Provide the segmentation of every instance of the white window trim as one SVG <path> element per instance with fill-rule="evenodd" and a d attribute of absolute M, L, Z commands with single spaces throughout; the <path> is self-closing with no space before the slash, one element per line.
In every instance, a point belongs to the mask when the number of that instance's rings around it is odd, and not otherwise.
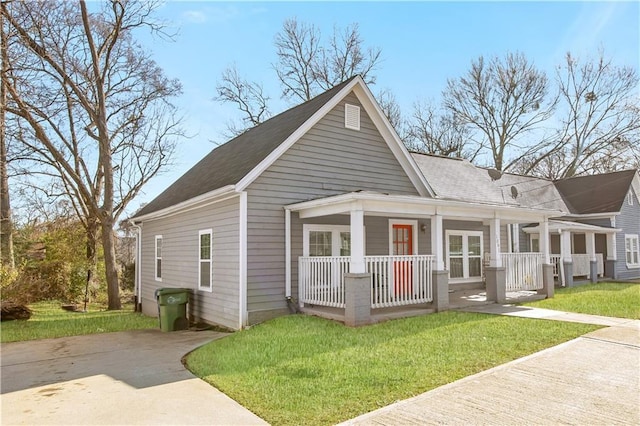
<path fill-rule="evenodd" d="M 625 263 L 628 268 L 640 268 L 640 239 L 638 234 L 625 234 Z M 629 252 L 632 254 L 631 259 L 633 259 L 633 255 L 634 251 L 638 259 L 638 263 L 629 263 L 627 260 L 627 255 Z M 627 250 L 627 242 L 629 239 L 632 243 L 630 245 L 631 251 Z M 633 250 L 634 248 L 633 241 L 635 241 L 635 251 Z"/>
<path fill-rule="evenodd" d="M 340 233 L 345 232 L 350 232 L 350 225 L 335 225 L 313 224 L 303 224 L 303 257 L 309 257 L 309 243 L 310 239 L 309 235 L 311 231 L 326 232 L 332 232 L 332 257 L 340 257 Z M 366 246 L 366 231 L 365 233 L 365 248 Z"/>
<path fill-rule="evenodd" d="M 393 254 L 393 225 L 412 225 L 412 250 L 414 256 L 418 254 L 418 220 L 390 219 L 389 220 L 388 229 L 389 243 L 389 255 L 392 256 Z"/>
<path fill-rule="evenodd" d="M 213 288 L 213 246 L 214 248 L 213 239 L 213 229 L 206 229 L 204 230 L 200 230 L 198 234 L 198 251 L 197 255 L 198 261 L 198 290 L 212 292 Z M 201 236 L 206 234 L 210 235 L 210 259 L 206 260 L 201 259 L 200 254 L 201 256 Z M 201 272 L 201 265 L 204 261 L 209 263 L 209 287 L 205 287 L 201 286 L 202 279 Z"/>
<path fill-rule="evenodd" d="M 162 266 L 160 272 L 160 276 L 158 276 L 158 261 L 159 259 L 162 263 L 163 255 L 162 257 L 162 252 L 164 249 L 163 236 L 161 235 L 156 235 L 155 237 L 154 254 L 154 273 L 155 281 L 162 282 Z M 158 256 L 158 243 L 159 239 L 161 242 L 161 256 Z"/>
<path fill-rule="evenodd" d="M 450 246 L 449 235 L 459 235 L 463 236 L 463 278 L 449 278 L 450 283 L 458 283 L 477 282 L 482 279 L 483 270 L 484 248 L 484 235 L 483 231 L 455 230 L 445 230 L 446 248 L 446 266 L 448 271 L 450 272 Z M 468 243 L 468 236 L 480 236 L 480 276 L 469 277 L 469 266 Z"/>

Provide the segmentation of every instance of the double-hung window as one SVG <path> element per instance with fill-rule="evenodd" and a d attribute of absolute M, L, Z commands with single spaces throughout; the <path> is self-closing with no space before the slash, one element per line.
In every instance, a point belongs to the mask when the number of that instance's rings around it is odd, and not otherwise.
<path fill-rule="evenodd" d="M 482 274 L 482 259 L 483 233 L 480 231 L 462 231 L 448 230 L 446 233 L 446 247 L 450 278 L 453 281 L 471 281 L 481 278 Z"/>
<path fill-rule="evenodd" d="M 625 251 L 626 261 L 627 267 L 632 268 L 640 268 L 640 251 L 639 238 L 638 234 L 625 234 Z"/>
<path fill-rule="evenodd" d="M 201 290 L 212 291 L 213 264 L 212 262 L 213 234 L 211 229 L 199 231 L 199 283 L 198 288 Z"/>
<path fill-rule="evenodd" d="M 162 281 L 162 245 L 163 239 L 162 235 L 156 235 L 155 238 L 155 281 Z"/>

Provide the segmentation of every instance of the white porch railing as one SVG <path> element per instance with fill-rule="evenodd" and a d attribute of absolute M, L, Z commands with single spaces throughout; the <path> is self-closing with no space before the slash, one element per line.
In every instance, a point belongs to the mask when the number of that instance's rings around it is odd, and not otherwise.
<path fill-rule="evenodd" d="M 542 267 L 544 260 L 543 254 L 539 253 L 501 253 L 503 265 L 506 271 L 506 291 L 538 290 L 543 288 L 543 280 Z"/>
<path fill-rule="evenodd" d="M 572 254 L 573 270 L 573 276 L 586 276 L 590 278 L 590 254 Z M 553 266 L 553 273 L 555 277 L 562 277 L 563 272 L 560 268 L 561 262 L 561 255 L 554 255 L 556 254 L 550 256 L 551 262 Z M 596 253 L 597 267 L 597 272 L 598 276 L 603 276 L 604 272 L 604 268 L 603 253 Z M 564 284 L 564 279 L 560 279 L 563 286 Z"/>
<path fill-rule="evenodd" d="M 349 267 L 350 257 L 299 257 L 299 282 L 300 302 L 308 304 L 341 308 L 345 308 L 344 293 L 344 274 L 349 272 Z"/>
<path fill-rule="evenodd" d="M 432 281 L 433 255 L 416 255 L 412 256 L 365 256 L 367 270 L 371 275 L 371 308 L 377 308 L 390 307 L 424 303 L 428 303 L 433 301 Z"/>
<path fill-rule="evenodd" d="M 371 274 L 371 307 L 376 308 L 400 306 L 431 302 L 433 298 L 432 283 L 432 268 L 434 256 L 430 255 L 416 255 L 414 256 L 365 256 L 367 272 Z M 350 257 L 299 257 L 299 291 L 300 302 L 312 305 L 345 308 L 344 287 L 344 274 L 349 272 Z"/>

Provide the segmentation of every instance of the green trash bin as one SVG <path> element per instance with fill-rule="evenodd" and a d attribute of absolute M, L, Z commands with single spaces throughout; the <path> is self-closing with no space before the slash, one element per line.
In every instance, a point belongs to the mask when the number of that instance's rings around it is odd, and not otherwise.
<path fill-rule="evenodd" d="M 189 290 L 181 288 L 158 288 L 155 292 L 158 305 L 160 328 L 163 331 L 171 331 L 184 330 L 188 329 L 188 322 L 186 314 L 186 307 L 189 297 Z"/>

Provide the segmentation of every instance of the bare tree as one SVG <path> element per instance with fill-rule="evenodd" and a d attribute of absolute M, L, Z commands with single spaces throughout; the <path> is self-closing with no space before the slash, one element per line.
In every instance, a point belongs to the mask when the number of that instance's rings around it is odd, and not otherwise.
<path fill-rule="evenodd" d="M 321 90 L 327 90 L 355 75 L 360 75 L 367 84 L 375 84 L 376 77 L 372 73 L 379 64 L 381 57 L 381 49 L 372 47 L 364 48 L 359 32 L 359 27 L 356 22 L 343 29 L 334 26 L 332 38 L 328 46 L 320 48 L 320 55 L 312 62 L 313 66 L 314 79 Z"/>
<path fill-rule="evenodd" d="M 323 42 L 320 30 L 315 26 L 292 18 L 284 21 L 282 30 L 275 35 L 274 44 L 278 61 L 271 65 L 281 86 L 283 99 L 305 102 L 324 91 L 355 75 L 360 75 L 370 84 L 376 83 L 374 72 L 381 59 L 381 52 L 380 48 L 364 47 L 357 23 L 342 29 L 334 27 L 333 34 L 328 43 Z M 261 84 L 246 79 L 240 76 L 234 64 L 224 70 L 216 87 L 217 95 L 214 99 L 220 102 L 235 104 L 242 113 L 241 124 L 231 123 L 227 125 L 227 136 L 235 136 L 260 123 L 270 116 L 269 105 L 269 98 L 264 92 Z"/>
<path fill-rule="evenodd" d="M 8 35 L 5 29 L 5 19 L 0 15 L 0 45 L 1 73 L 2 77 L 0 83 L 0 266 L 14 267 L 13 240 L 13 223 L 11 215 L 11 208 L 8 177 L 8 167 L 6 129 L 5 110 L 7 97 L 5 88 L 6 82 L 5 76 L 8 71 Z"/>
<path fill-rule="evenodd" d="M 387 88 L 383 89 L 377 94 L 376 99 L 383 113 L 387 118 L 392 127 L 395 129 L 400 138 L 403 142 L 407 140 L 407 131 L 406 124 L 399 105 L 395 96 L 392 91 Z"/>
<path fill-rule="evenodd" d="M 268 107 L 269 97 L 265 94 L 261 85 L 247 80 L 239 75 L 237 68 L 234 64 L 223 71 L 221 78 L 216 87 L 217 96 L 213 99 L 223 103 L 231 103 L 236 105 L 243 115 L 242 122 L 240 126 L 233 122 L 228 123 L 227 128 L 227 137 L 231 138 L 243 133 L 246 129 L 259 124 L 270 116 L 270 112 Z"/>
<path fill-rule="evenodd" d="M 464 124 L 457 121 L 445 112 L 439 111 L 430 102 L 414 102 L 409 128 L 409 138 L 410 148 L 418 152 L 439 155 L 448 157 L 465 158 L 473 162 L 479 151 L 477 147 L 472 147 L 468 143 L 471 131 Z"/>
<path fill-rule="evenodd" d="M 630 67 L 617 67 L 601 52 L 596 60 L 580 61 L 568 53 L 563 64 L 557 68 L 556 77 L 560 101 L 558 114 L 560 125 L 553 146 L 531 158 L 525 171 L 530 173 L 541 174 L 556 178 L 568 177 L 585 173 L 597 173 L 638 167 L 640 155 L 640 108 L 637 102 L 639 78 L 636 70 Z M 554 159 L 553 169 L 550 166 L 549 157 Z"/>
<path fill-rule="evenodd" d="M 158 3 L 127 0 L 109 0 L 98 12 L 89 13 L 83 0 L 77 3 L 49 1 L 1 2 L 1 14 L 16 34 L 17 44 L 9 53 L 10 71 L 4 75 L 8 96 L 6 112 L 13 116 L 15 137 L 30 150 L 31 172 L 36 173 L 45 181 L 58 182 L 52 188 L 62 188 L 87 231 L 88 238 L 100 236 L 104 253 L 109 305 L 109 309 L 120 309 L 120 303 L 114 239 L 114 226 L 127 205 L 148 181 L 168 164 L 177 137 L 181 135 L 180 120 L 169 100 L 181 91 L 179 83 L 166 77 L 159 67 L 133 38 L 133 32 L 142 28 L 161 32 L 162 26 L 151 18 Z"/>
<path fill-rule="evenodd" d="M 472 130 L 472 140 L 480 151 L 488 149 L 493 162 L 492 166 L 501 171 L 507 170 L 521 158 L 539 150 L 546 140 L 532 145 L 523 140 L 525 136 L 550 117 L 555 106 L 555 101 L 547 101 L 548 81 L 546 75 L 538 70 L 521 53 L 509 53 L 502 59 L 495 57 L 486 62 L 482 56 L 471 63 L 471 69 L 463 77 L 448 80 L 447 87 L 443 93 L 443 104 L 456 121 L 470 126 Z M 507 159 L 508 150 L 517 151 L 513 159 Z"/>

